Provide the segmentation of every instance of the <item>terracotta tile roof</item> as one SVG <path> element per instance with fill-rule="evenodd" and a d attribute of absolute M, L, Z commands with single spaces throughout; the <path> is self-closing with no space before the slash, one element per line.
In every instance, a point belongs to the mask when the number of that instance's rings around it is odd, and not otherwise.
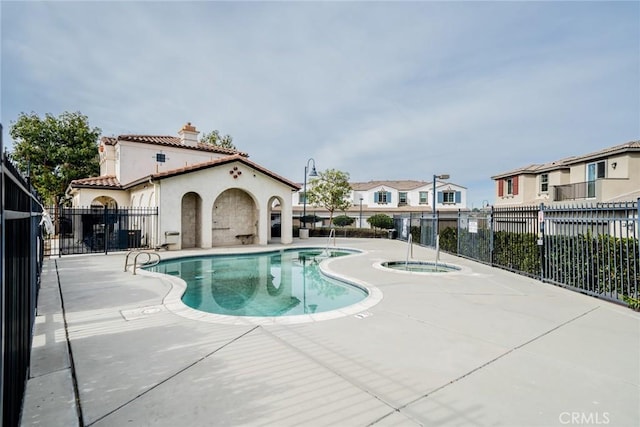
<path fill-rule="evenodd" d="M 115 176 L 110 175 L 106 176 L 93 177 L 73 180 L 72 180 L 69 187 L 76 188 L 89 188 L 112 189 L 120 189 L 121 185 Z"/>
<path fill-rule="evenodd" d="M 583 155 L 570 158 L 571 159 L 570 164 L 599 158 L 621 153 L 632 151 L 640 151 L 640 139 L 635 141 L 631 141 L 621 144 L 610 147 L 594 152 Z"/>
<path fill-rule="evenodd" d="M 239 162 L 287 185 L 296 191 L 300 189 L 299 185 L 288 180 L 249 160 L 243 154 L 236 154 L 208 161 L 187 166 L 146 176 L 136 180 L 122 187 L 126 189 L 150 180 L 159 180 L 196 171 L 229 164 L 235 162 Z"/>
<path fill-rule="evenodd" d="M 101 142 L 106 145 L 116 145 L 120 141 L 124 141 L 149 144 L 175 147 L 194 150 L 211 152 L 230 155 L 237 154 L 248 157 L 247 153 L 236 150 L 215 146 L 210 144 L 200 143 L 195 147 L 184 145 L 179 137 L 172 136 L 150 135 L 131 135 L 120 135 L 117 137 L 102 137 Z"/>
<path fill-rule="evenodd" d="M 352 190 L 357 191 L 364 191 L 381 186 L 395 189 L 399 191 L 408 191 L 423 187 L 430 187 L 433 183 L 429 181 L 405 180 L 374 180 L 367 182 L 356 182 L 350 183 Z M 437 180 L 437 184 L 444 184 L 442 180 Z"/>
<path fill-rule="evenodd" d="M 541 164 L 532 164 L 528 166 L 515 169 L 492 176 L 492 180 L 523 174 L 536 174 L 549 171 L 569 168 L 573 164 L 595 160 L 622 153 L 640 151 L 640 140 L 636 140 L 621 144 L 583 155 L 569 157 L 552 162 Z"/>

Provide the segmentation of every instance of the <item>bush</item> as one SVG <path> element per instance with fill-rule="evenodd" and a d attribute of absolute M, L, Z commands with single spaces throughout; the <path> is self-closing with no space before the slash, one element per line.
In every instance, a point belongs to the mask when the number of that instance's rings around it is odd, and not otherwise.
<path fill-rule="evenodd" d="M 388 229 L 394 229 L 394 223 L 393 218 L 385 214 L 377 214 L 368 218 L 367 221 L 371 226 L 375 228 Z"/>
<path fill-rule="evenodd" d="M 447 227 L 440 234 L 440 238 L 439 243 L 441 250 L 443 250 L 452 253 L 457 253 L 457 228 Z"/>
<path fill-rule="evenodd" d="M 344 227 L 336 230 L 336 237 L 361 238 L 386 238 L 389 234 L 377 232 L 373 229 L 367 228 L 360 228 Z M 316 227 L 318 228 L 309 229 L 309 237 L 328 237 L 331 231 L 331 227 Z M 293 236 L 299 236 L 299 227 L 293 227 Z"/>
<path fill-rule="evenodd" d="M 333 224 L 339 227 L 343 227 L 351 225 L 355 222 L 355 219 L 346 215 L 339 215 L 333 219 Z"/>

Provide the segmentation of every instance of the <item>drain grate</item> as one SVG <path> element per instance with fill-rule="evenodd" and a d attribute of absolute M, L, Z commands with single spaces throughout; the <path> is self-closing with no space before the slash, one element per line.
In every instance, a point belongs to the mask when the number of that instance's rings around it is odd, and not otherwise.
<path fill-rule="evenodd" d="M 363 312 L 355 315 L 353 316 L 359 319 L 363 319 L 368 317 L 372 315 L 372 313 L 368 312 Z"/>
<path fill-rule="evenodd" d="M 155 306 L 149 306 L 143 307 L 127 310 L 121 310 L 120 312 L 124 319 L 128 321 L 146 318 L 153 315 L 166 311 L 166 308 L 162 305 L 157 305 Z"/>

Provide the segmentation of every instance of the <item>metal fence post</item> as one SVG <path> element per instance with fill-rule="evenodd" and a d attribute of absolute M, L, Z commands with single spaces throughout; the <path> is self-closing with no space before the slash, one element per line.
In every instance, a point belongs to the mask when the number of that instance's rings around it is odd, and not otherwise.
<path fill-rule="evenodd" d="M 494 207 L 492 204 L 490 211 L 488 220 L 489 226 L 489 263 L 492 267 L 494 264 L 494 233 L 495 229 L 494 220 L 495 216 L 494 215 Z"/>
<path fill-rule="evenodd" d="M 108 252 L 108 209 L 106 205 L 104 206 L 103 217 L 103 225 L 104 229 L 103 234 L 104 246 L 105 256 Z"/>
<path fill-rule="evenodd" d="M 544 214 L 544 205 L 545 204 L 541 203 L 539 208 L 538 215 L 538 239 L 537 243 L 539 247 L 540 276 L 540 280 L 544 281 L 545 276 L 544 271 L 545 256 L 544 255 L 544 235 L 545 231 Z"/>
<path fill-rule="evenodd" d="M 458 209 L 457 219 L 456 228 L 456 254 L 459 254 L 460 250 L 460 209 Z"/>
<path fill-rule="evenodd" d="M 54 241 L 57 239 L 58 256 L 60 259 L 62 254 L 64 241 L 62 234 L 61 219 L 63 216 L 62 207 L 61 203 L 60 205 L 54 201 L 53 208 L 53 216 L 52 220 L 54 224 L 54 234 L 51 236 L 49 236 L 50 242 L 50 256 L 53 255 L 53 251 Z"/>
<path fill-rule="evenodd" d="M 0 123 L 0 337 L 2 337 L 0 340 L 0 424 L 4 418 L 4 382 L 5 378 L 4 373 L 6 364 L 5 361 L 5 338 L 6 334 L 5 327 L 5 238 L 5 218 L 4 205 L 5 177 L 4 162 L 5 158 L 2 137 L 3 129 Z"/>

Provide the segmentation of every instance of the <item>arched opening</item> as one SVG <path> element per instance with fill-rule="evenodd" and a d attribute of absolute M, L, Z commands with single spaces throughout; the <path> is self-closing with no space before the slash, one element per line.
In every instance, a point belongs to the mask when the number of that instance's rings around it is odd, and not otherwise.
<path fill-rule="evenodd" d="M 275 241 L 279 241 L 281 236 L 282 221 L 281 214 L 281 208 L 284 202 L 278 197 L 274 196 L 269 199 L 268 206 L 268 218 L 270 219 L 269 223 L 268 240 L 270 242 Z"/>
<path fill-rule="evenodd" d="M 251 195 L 240 189 L 234 188 L 226 190 L 219 195 L 214 202 L 212 209 L 212 246 L 224 246 L 246 244 L 252 244 L 258 236 L 258 212 L 254 201 Z"/>
<path fill-rule="evenodd" d="M 188 248 L 200 247 L 201 243 L 201 217 L 202 199 L 196 192 L 188 192 L 182 197 L 181 206 L 181 246 L 183 249 Z"/>
<path fill-rule="evenodd" d="M 92 208 L 93 207 L 105 207 L 111 209 L 117 208 L 118 206 L 116 200 L 108 196 L 100 196 L 95 198 L 94 198 L 91 203 Z"/>

